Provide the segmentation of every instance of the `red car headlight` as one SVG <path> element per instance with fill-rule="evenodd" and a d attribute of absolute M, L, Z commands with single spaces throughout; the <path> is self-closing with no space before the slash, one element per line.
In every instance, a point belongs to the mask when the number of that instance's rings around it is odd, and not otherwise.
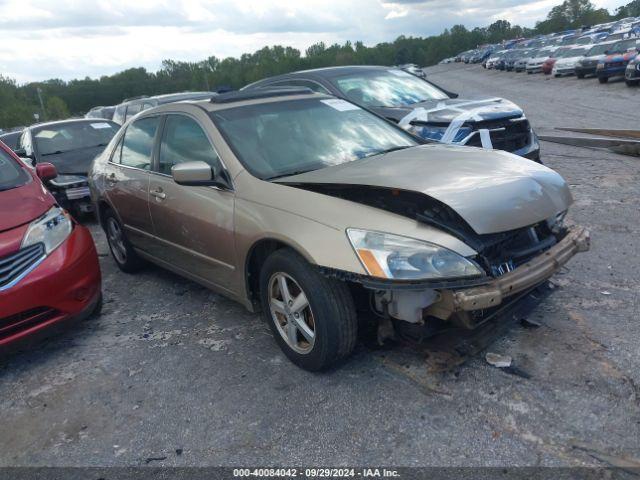
<path fill-rule="evenodd" d="M 67 239 L 73 228 L 73 223 L 68 213 L 59 207 L 53 207 L 41 217 L 33 221 L 28 228 L 22 242 L 22 248 L 39 243 L 43 243 L 45 247 L 45 253 L 48 255 Z"/>

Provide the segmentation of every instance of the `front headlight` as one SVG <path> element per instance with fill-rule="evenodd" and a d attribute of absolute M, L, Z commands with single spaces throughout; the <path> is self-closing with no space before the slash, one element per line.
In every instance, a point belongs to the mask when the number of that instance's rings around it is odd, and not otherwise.
<path fill-rule="evenodd" d="M 45 247 L 45 253 L 48 255 L 64 241 L 70 234 L 73 228 L 72 221 L 68 213 L 59 207 L 53 207 L 44 215 L 31 223 L 25 235 L 21 246 L 22 248 L 39 243 L 43 243 Z"/>
<path fill-rule="evenodd" d="M 433 140 L 440 141 L 449 127 L 444 126 L 442 127 L 438 126 L 420 125 L 416 125 L 410 124 L 407 128 L 410 132 L 422 138 Z M 469 127 L 463 127 L 459 129 L 454 138 L 453 142 L 459 142 L 465 139 L 473 130 Z"/>
<path fill-rule="evenodd" d="M 390 279 L 406 280 L 429 279 L 445 279 L 482 276 L 484 274 L 476 264 L 456 253 L 443 247 L 420 240 L 387 233 L 355 229 L 347 229 L 347 234 L 353 248 L 368 274 L 375 277 Z"/>

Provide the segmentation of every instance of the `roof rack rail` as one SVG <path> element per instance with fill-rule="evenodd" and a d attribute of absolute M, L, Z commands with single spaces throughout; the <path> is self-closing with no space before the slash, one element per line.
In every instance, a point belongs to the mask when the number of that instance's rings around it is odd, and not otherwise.
<path fill-rule="evenodd" d="M 210 101 L 212 103 L 229 103 L 246 100 L 250 100 L 275 97 L 295 95 L 301 95 L 315 93 L 310 88 L 304 87 L 268 87 L 270 88 L 242 91 L 237 91 L 225 93 L 213 96 Z"/>

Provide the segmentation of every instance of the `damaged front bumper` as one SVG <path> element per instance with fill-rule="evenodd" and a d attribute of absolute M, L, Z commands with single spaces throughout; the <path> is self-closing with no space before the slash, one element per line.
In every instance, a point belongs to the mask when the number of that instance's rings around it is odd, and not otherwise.
<path fill-rule="evenodd" d="M 551 277 L 556 272 L 572 257 L 577 253 L 590 250 L 590 235 L 588 229 L 577 226 L 570 229 L 566 236 L 553 247 L 510 272 L 499 277 L 484 285 L 460 290 L 440 290 L 441 300 L 429 307 L 429 311 L 436 316 L 442 318 L 447 318 L 452 314 L 458 312 L 468 312 L 492 308 L 500 304 L 506 299 L 516 294 L 535 287 Z"/>

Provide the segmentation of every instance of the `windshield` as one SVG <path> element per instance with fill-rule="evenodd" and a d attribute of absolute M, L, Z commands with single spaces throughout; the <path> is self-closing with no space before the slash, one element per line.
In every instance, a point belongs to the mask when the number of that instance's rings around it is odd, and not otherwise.
<path fill-rule="evenodd" d="M 449 98 L 446 94 L 436 87 L 425 81 L 401 70 L 391 69 L 385 70 L 364 71 L 336 78 L 332 80 L 334 84 L 344 95 L 355 103 L 371 107 L 402 107 L 428 100 L 443 100 Z"/>
<path fill-rule="evenodd" d="M 611 50 L 611 52 L 621 53 L 625 53 L 629 49 L 636 47 L 636 41 L 635 39 L 631 39 L 629 40 L 621 41 L 614 44 L 614 45 Z"/>
<path fill-rule="evenodd" d="M 391 150 L 417 145 L 417 141 L 407 133 L 376 116 L 344 100 L 332 98 L 282 101 L 238 107 L 212 112 L 210 115 L 239 159 L 251 174 L 259 178 L 268 180 L 345 163 Z"/>
<path fill-rule="evenodd" d="M 91 147 L 106 146 L 117 131 L 119 127 L 114 123 L 106 121 L 96 121 L 88 122 L 78 122 L 47 125 L 34 130 L 33 135 L 39 156 L 43 156 Z"/>
<path fill-rule="evenodd" d="M 24 169 L 2 149 L 0 149 L 0 191 L 8 190 L 23 185 L 28 182 L 30 177 Z"/>
<path fill-rule="evenodd" d="M 583 55 L 587 49 L 586 47 L 584 48 L 574 48 L 569 50 L 563 51 L 559 54 L 556 56 L 559 58 L 569 58 L 578 57 Z"/>
<path fill-rule="evenodd" d="M 605 44 L 603 45 L 597 45 L 593 47 L 588 51 L 587 56 L 591 56 L 602 55 L 612 47 L 611 44 Z"/>

